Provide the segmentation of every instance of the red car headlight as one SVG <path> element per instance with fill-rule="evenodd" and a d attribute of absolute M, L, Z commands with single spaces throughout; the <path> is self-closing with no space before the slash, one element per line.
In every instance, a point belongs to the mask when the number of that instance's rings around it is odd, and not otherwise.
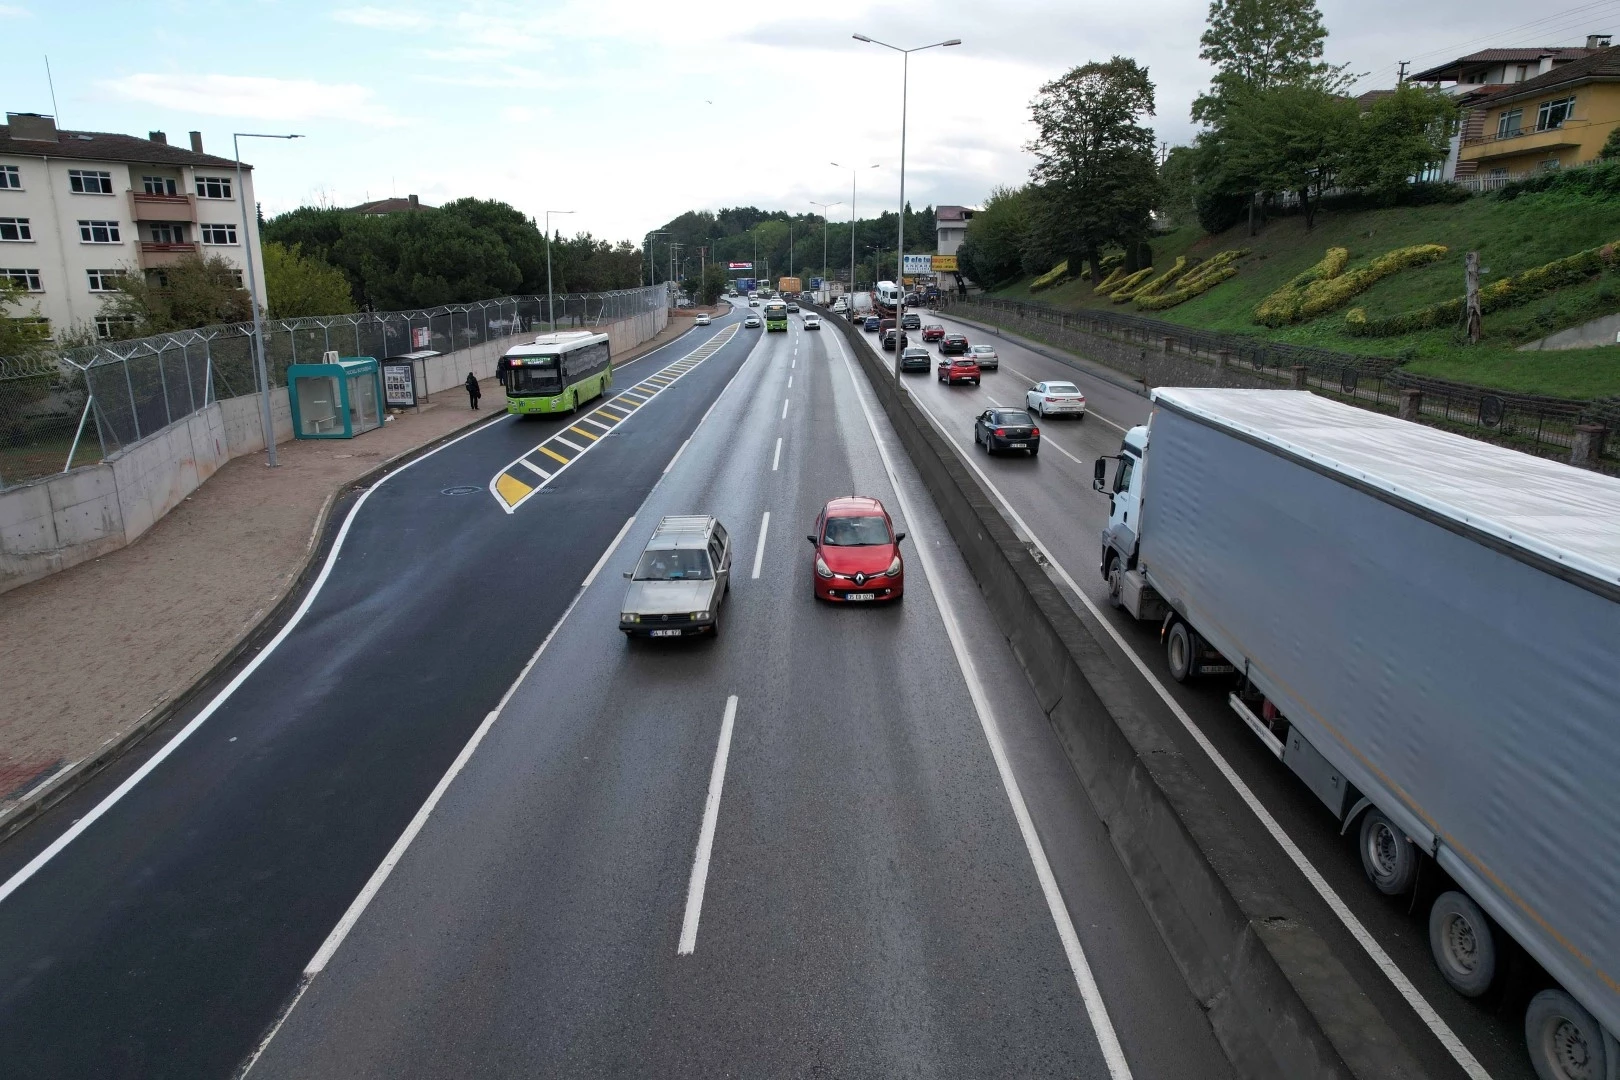
<path fill-rule="evenodd" d="M 885 576 L 894 577 L 899 575 L 903 569 L 902 561 L 899 555 L 896 555 L 885 572 Z"/>
<path fill-rule="evenodd" d="M 833 573 L 821 557 L 818 556 L 815 563 L 815 568 L 817 575 L 825 579 L 829 579 L 833 577 Z"/>

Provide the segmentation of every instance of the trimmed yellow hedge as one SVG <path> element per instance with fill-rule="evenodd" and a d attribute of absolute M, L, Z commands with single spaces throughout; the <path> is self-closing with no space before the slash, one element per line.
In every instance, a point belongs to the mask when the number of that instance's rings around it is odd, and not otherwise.
<path fill-rule="evenodd" d="M 1094 288 L 1094 293 L 1099 294 L 1112 291 L 1124 276 L 1122 265 L 1116 265 L 1104 279 Z"/>
<path fill-rule="evenodd" d="M 1269 295 L 1256 307 L 1253 318 L 1256 323 L 1276 328 L 1298 320 L 1306 289 L 1316 282 L 1332 280 L 1341 274 L 1349 258 L 1348 250 L 1341 247 L 1329 248 L 1323 259 L 1299 274 Z"/>
<path fill-rule="evenodd" d="M 1606 271 L 1620 271 L 1620 240 L 1582 251 L 1482 286 L 1480 292 L 1481 313 L 1486 314 L 1522 304 L 1544 293 L 1585 281 Z M 1364 308 L 1356 308 L 1346 313 L 1346 332 L 1359 336 L 1392 336 L 1439 326 L 1461 324 L 1466 299 L 1459 297 L 1412 311 L 1381 317 L 1369 317 Z"/>
<path fill-rule="evenodd" d="M 1120 280 L 1114 291 L 1109 294 L 1112 302 L 1117 303 L 1124 303 L 1131 299 L 1137 290 L 1152 278 L 1154 271 L 1150 265 Z"/>
<path fill-rule="evenodd" d="M 1163 274 L 1149 281 L 1143 285 L 1135 292 L 1134 297 L 1139 300 L 1155 295 L 1183 274 L 1187 270 L 1188 262 L 1186 255 L 1178 256 L 1172 267 Z"/>
<path fill-rule="evenodd" d="M 1151 295 L 1145 297 L 1139 292 L 1136 298 L 1138 307 L 1143 310 L 1162 310 L 1175 306 L 1201 294 L 1233 276 L 1238 272 L 1235 262 L 1250 253 L 1249 249 L 1229 249 L 1221 252 L 1183 273 L 1172 290 Z"/>
<path fill-rule="evenodd" d="M 1033 280 L 1029 286 L 1029 291 L 1034 292 L 1040 291 L 1056 284 L 1068 274 L 1069 264 L 1065 259 L 1049 271 Z"/>

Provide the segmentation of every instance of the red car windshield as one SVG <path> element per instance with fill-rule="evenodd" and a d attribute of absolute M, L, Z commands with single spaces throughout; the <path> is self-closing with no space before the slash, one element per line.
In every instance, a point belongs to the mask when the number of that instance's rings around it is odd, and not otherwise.
<path fill-rule="evenodd" d="M 827 546 L 839 547 L 885 545 L 892 542 L 887 524 L 883 516 L 866 516 L 834 517 L 826 519 L 822 542 Z"/>

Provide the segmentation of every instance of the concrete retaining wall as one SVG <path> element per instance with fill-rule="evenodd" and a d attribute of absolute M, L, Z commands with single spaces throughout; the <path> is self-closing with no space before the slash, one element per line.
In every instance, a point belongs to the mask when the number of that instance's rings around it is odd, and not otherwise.
<path fill-rule="evenodd" d="M 109 456 L 105 461 L 0 492 L 0 593 L 132 543 L 231 459 L 265 450 L 259 394 L 221 400 Z M 494 377 L 498 359 L 511 345 L 533 338 L 528 334 L 493 340 L 427 360 L 421 369 L 428 395 L 459 390 L 469 371 L 486 380 Z M 604 326 L 616 355 L 651 339 L 668 324 L 669 310 L 661 308 Z M 286 387 L 271 390 L 271 413 L 278 444 L 294 437 Z"/>
<path fill-rule="evenodd" d="M 1009 642 L 1171 955 L 1202 1008 L 1236 1075 L 1247 1078 L 1416 1078 L 1424 1072 L 1338 959 L 1278 887 L 1257 874 L 1242 835 L 1226 821 L 1220 803 L 1154 719 L 1137 705 L 1128 681 L 960 458 L 894 380 L 863 334 L 841 318 L 828 321 L 844 333 Z"/>

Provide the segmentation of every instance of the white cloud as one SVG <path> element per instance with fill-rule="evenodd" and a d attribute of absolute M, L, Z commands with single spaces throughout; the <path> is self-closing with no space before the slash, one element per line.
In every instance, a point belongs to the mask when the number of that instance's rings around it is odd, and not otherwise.
<path fill-rule="evenodd" d="M 371 6 L 341 9 L 331 13 L 331 18 L 335 21 L 366 28 L 386 30 L 415 31 L 425 30 L 434 25 L 434 21 L 428 14 Z"/>
<path fill-rule="evenodd" d="M 119 79 L 102 81 L 100 85 L 127 98 L 177 110 L 215 115 L 286 121 L 330 118 L 381 126 L 397 126 L 401 121 L 374 100 L 373 91 L 360 85 L 322 83 L 311 80 L 213 74 L 173 74 L 139 73 Z"/>
<path fill-rule="evenodd" d="M 33 14 L 26 9 L 19 6 L 4 4 L 0 4 L 0 17 L 20 17 L 29 16 Z"/>

